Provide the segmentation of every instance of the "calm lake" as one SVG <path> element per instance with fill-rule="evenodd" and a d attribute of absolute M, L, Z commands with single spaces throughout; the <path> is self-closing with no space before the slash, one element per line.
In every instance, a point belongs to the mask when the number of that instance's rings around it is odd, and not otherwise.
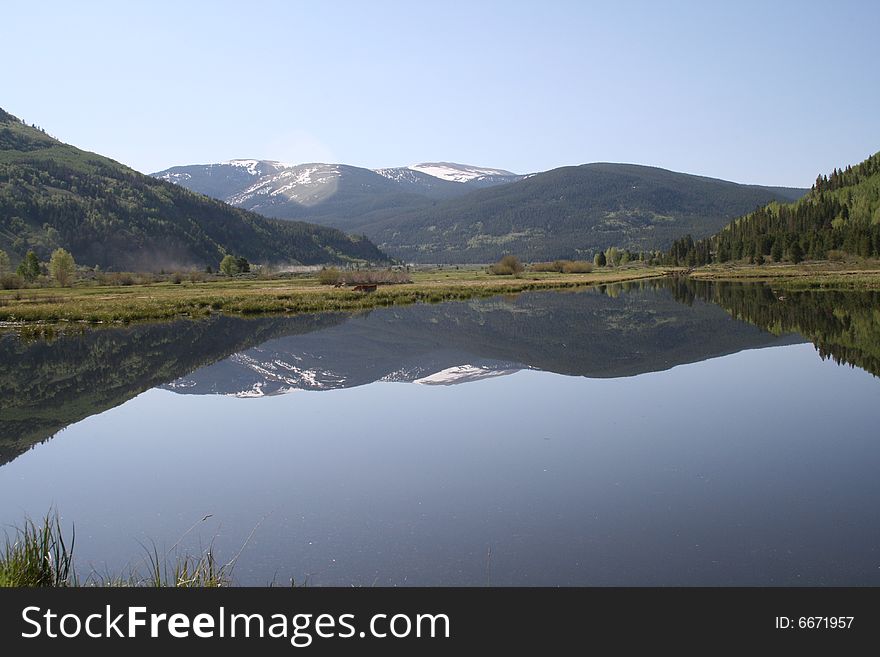
<path fill-rule="evenodd" d="M 386 308 L 355 316 L 336 314 L 244 320 L 229 317 L 62 334 L 50 340 L 0 334 L 0 526 L 9 527 L 57 507 L 66 528 L 75 523 L 79 574 L 118 572 L 142 567 L 145 549 L 197 551 L 211 544 L 222 562 L 240 553 L 233 578 L 241 584 L 393 585 L 880 585 L 880 295 L 867 292 L 788 292 L 782 298 L 763 285 L 716 285 L 667 280 L 562 293 L 546 292 L 446 304 Z"/>

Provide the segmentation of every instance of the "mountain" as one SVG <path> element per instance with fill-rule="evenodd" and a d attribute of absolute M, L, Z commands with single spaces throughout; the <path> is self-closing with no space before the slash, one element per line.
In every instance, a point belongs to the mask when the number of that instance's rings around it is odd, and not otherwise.
<path fill-rule="evenodd" d="M 213 195 L 237 206 L 272 217 L 308 220 L 367 235 L 391 255 L 414 262 L 490 262 L 509 252 L 529 260 L 591 257 L 595 251 L 613 245 L 637 251 L 664 249 L 682 235 L 710 236 L 731 219 L 770 201 L 797 200 L 806 190 L 746 185 L 637 165 L 596 163 L 521 176 L 508 171 L 437 161 L 400 168 L 371 170 L 343 165 L 311 164 L 261 171 L 247 178 L 238 174 Z M 155 175 L 193 189 L 206 191 L 218 178 L 216 171 L 233 168 L 233 163 L 172 168 Z"/>
<path fill-rule="evenodd" d="M 240 159 L 218 164 L 200 165 L 173 168 L 152 176 L 184 187 L 192 191 L 225 201 L 230 189 L 243 190 L 260 177 L 272 174 L 289 166 L 281 162 L 260 160 L 244 160 Z"/>
<path fill-rule="evenodd" d="M 58 246 L 71 251 L 78 263 L 112 269 L 153 270 L 217 264 L 226 252 L 257 262 L 278 263 L 324 263 L 358 259 L 376 261 L 387 259 L 367 238 L 349 236 L 335 229 L 303 223 L 271 220 L 137 172 L 111 159 L 70 146 L 0 110 L 0 249 L 19 257 L 32 248 L 43 260 Z"/>
<path fill-rule="evenodd" d="M 527 260 L 591 257 L 594 252 L 612 245 L 636 251 L 666 248 L 682 234 L 709 236 L 731 219 L 771 200 L 786 201 L 800 197 L 805 190 L 745 185 L 638 165 L 598 163 L 557 169 L 532 175 L 513 183 L 481 190 L 427 207 L 370 218 L 351 226 L 370 237 L 395 257 L 418 262 L 490 262 L 509 252 Z"/>
<path fill-rule="evenodd" d="M 792 203 L 771 203 L 733 221 L 711 237 L 695 241 L 689 236 L 676 240 L 666 258 L 673 264 L 699 265 L 745 259 L 761 264 L 770 257 L 775 261 L 786 260 L 797 263 L 804 259 L 819 260 L 848 254 L 863 257 L 880 257 L 880 153 L 876 153 L 857 165 L 835 170 L 829 175 L 820 175 L 807 195 Z"/>
<path fill-rule="evenodd" d="M 152 176 L 216 198 L 235 206 L 273 218 L 306 220 L 345 230 L 356 230 L 357 225 L 379 218 L 418 208 L 428 208 L 440 200 L 455 198 L 475 190 L 516 181 L 524 177 L 504 170 L 442 162 L 373 170 L 342 164 L 310 163 L 293 165 L 272 161 L 250 159 L 213 164 L 177 166 L 152 174 Z"/>

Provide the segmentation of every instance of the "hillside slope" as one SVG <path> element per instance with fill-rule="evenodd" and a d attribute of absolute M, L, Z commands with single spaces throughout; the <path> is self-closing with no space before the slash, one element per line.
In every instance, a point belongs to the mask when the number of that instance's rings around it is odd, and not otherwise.
<path fill-rule="evenodd" d="M 352 237 L 334 229 L 297 222 L 274 221 L 144 175 L 107 158 L 70 146 L 0 110 L 0 248 L 19 258 L 31 248 L 44 260 L 55 247 L 68 248 L 79 263 L 103 268 L 153 270 L 192 266 L 215 266 L 225 253 L 234 253 L 254 262 L 283 263 L 324 263 L 353 259 L 384 260 L 386 256 L 364 237 Z"/>
<path fill-rule="evenodd" d="M 600 163 L 554 169 L 510 184 L 477 191 L 462 197 L 417 210 L 366 218 L 363 222 L 350 224 L 352 229 L 365 233 L 393 256 L 421 262 L 489 262 L 508 252 L 533 261 L 567 257 L 589 257 L 596 251 L 612 245 L 637 251 L 667 248 L 675 239 L 686 233 L 708 236 L 735 217 L 775 199 L 785 201 L 799 197 L 805 190 L 744 185 L 638 165 Z"/>
<path fill-rule="evenodd" d="M 687 237 L 674 242 L 667 259 L 673 264 L 698 265 L 744 259 L 760 263 L 768 259 L 776 261 L 784 259 L 796 263 L 804 259 L 823 260 L 835 251 L 863 257 L 880 257 L 880 153 L 876 153 L 857 165 L 835 170 L 829 175 L 820 175 L 807 195 L 793 203 L 771 203 L 731 222 L 713 236 L 696 241 Z"/>

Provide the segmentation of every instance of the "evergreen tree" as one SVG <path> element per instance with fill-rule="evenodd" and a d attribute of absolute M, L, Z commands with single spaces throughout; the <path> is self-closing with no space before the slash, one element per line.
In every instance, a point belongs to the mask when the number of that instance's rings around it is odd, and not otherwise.
<path fill-rule="evenodd" d="M 775 239 L 771 248 L 771 255 L 775 263 L 776 262 L 780 262 L 783 258 L 783 249 L 782 240 L 779 238 Z"/>
<path fill-rule="evenodd" d="M 790 255 L 791 261 L 795 264 L 800 263 L 804 258 L 804 254 L 799 242 L 795 241 L 792 245 L 790 249 Z"/>
<path fill-rule="evenodd" d="M 11 268 L 10 260 L 8 254 L 4 251 L 0 250 L 0 276 L 4 276 L 10 273 L 10 266 Z"/>
<path fill-rule="evenodd" d="M 594 257 L 594 264 L 598 267 L 602 267 L 606 266 L 607 262 L 606 257 L 604 252 L 600 251 Z"/>

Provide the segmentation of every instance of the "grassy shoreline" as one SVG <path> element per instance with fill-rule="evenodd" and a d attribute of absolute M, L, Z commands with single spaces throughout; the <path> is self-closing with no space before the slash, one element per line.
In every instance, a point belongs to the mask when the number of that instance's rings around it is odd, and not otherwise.
<path fill-rule="evenodd" d="M 551 272 L 527 272 L 518 277 L 492 276 L 479 269 L 449 269 L 414 273 L 412 283 L 382 285 L 374 292 L 366 293 L 320 285 L 316 277 L 271 280 L 241 279 L 173 283 L 169 282 L 126 286 L 83 285 L 70 288 L 36 288 L 20 290 L 0 290 L 0 327 L 14 328 L 35 324 L 79 323 L 96 325 L 206 317 L 218 313 L 237 315 L 284 314 L 365 310 L 377 307 L 462 300 L 529 291 L 572 289 L 675 275 L 701 280 L 739 282 L 763 282 L 780 289 L 880 289 L 880 268 L 855 267 L 850 263 L 802 263 L 765 265 L 712 265 L 696 269 L 640 266 L 602 269 L 582 274 L 562 274 Z"/>
<path fill-rule="evenodd" d="M 768 284 L 775 289 L 800 290 L 880 290 L 880 270 L 875 263 L 870 263 L 865 266 L 856 267 L 851 263 L 840 263 L 823 262 L 817 263 L 758 265 L 710 265 L 690 271 L 684 270 L 691 279 L 722 282 L 760 282 Z"/>
<path fill-rule="evenodd" d="M 493 276 L 481 271 L 467 270 L 444 270 L 414 273 L 412 283 L 379 286 L 375 292 L 366 293 L 320 285 L 316 278 L 304 278 L 273 280 L 240 280 L 151 284 L 119 287 L 91 286 L 0 291 L 0 324 L 13 327 L 36 323 L 78 322 L 92 324 L 119 323 L 205 317 L 215 313 L 242 315 L 279 314 L 361 310 L 386 306 L 453 301 L 538 290 L 566 289 L 660 277 L 669 274 L 669 268 L 647 268 L 642 267 L 579 274 L 528 273 L 516 278 Z"/>

